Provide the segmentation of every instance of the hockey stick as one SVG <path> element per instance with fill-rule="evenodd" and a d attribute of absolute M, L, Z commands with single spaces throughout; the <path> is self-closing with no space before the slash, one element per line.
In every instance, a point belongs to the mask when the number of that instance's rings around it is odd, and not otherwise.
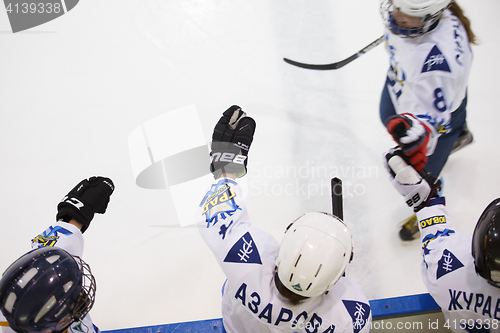
<path fill-rule="evenodd" d="M 343 207 L 342 186 L 342 180 L 336 177 L 331 179 L 331 185 L 332 205 L 332 209 L 333 215 L 337 216 L 339 219 L 343 220 Z"/>
<path fill-rule="evenodd" d="M 343 220 L 343 206 L 342 183 L 341 179 L 335 177 L 331 179 L 331 185 L 332 205 L 332 209 L 333 215 L 337 216 L 342 222 Z M 351 251 L 349 262 L 351 262 L 353 258 L 355 252 Z M 345 277 L 345 272 L 341 275 Z"/>
<path fill-rule="evenodd" d="M 331 70 L 338 69 L 346 65 L 364 54 L 374 48 L 380 44 L 384 41 L 384 36 L 382 36 L 377 39 L 356 53 L 345 59 L 341 61 L 335 63 L 327 64 L 311 64 L 301 63 L 284 57 L 284 61 L 292 65 L 302 68 L 316 70 Z"/>

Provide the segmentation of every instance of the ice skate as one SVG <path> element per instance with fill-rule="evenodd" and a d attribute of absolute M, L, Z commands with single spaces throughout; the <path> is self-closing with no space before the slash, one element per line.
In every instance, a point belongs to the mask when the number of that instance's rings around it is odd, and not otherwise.
<path fill-rule="evenodd" d="M 415 239 L 418 238 L 419 234 L 418 221 L 416 214 L 413 214 L 413 215 L 406 219 L 402 221 L 399 225 L 401 228 L 399 232 L 399 235 L 402 241 L 410 241 Z"/>
<path fill-rule="evenodd" d="M 455 142 L 452 150 L 450 154 L 454 153 L 473 142 L 473 137 L 472 133 L 468 130 L 467 124 L 465 124 L 464 129 L 460 134 L 456 141 Z"/>

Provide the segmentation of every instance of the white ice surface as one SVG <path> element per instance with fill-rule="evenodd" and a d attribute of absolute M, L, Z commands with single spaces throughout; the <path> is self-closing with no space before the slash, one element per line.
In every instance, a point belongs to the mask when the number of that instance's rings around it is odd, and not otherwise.
<path fill-rule="evenodd" d="M 412 214 L 388 181 L 380 156 L 393 144 L 378 117 L 378 104 L 388 60 L 382 45 L 338 71 L 315 71 L 295 68 L 282 61 L 283 57 L 310 63 L 329 63 L 345 58 L 382 35 L 377 1 L 235 0 L 83 0 L 67 14 L 49 23 L 12 35 L 6 13 L 0 9 L 0 135 L 1 271 L 30 247 L 30 240 L 54 220 L 57 203 L 78 181 L 96 174 L 111 177 L 117 186 L 105 215 L 97 215 L 85 235 L 84 259 L 90 264 L 98 282 L 97 302 L 91 313 L 96 324 L 104 330 L 220 317 L 220 289 L 225 278 L 195 228 L 179 228 L 169 191 L 141 189 L 135 183 L 128 150 L 128 137 L 133 130 L 154 117 L 185 106 L 196 105 L 207 141 L 220 114 L 232 104 L 240 104 L 258 123 L 250 154 L 247 203 L 254 225 L 266 230 L 280 240 L 285 227 L 302 213 L 315 210 L 330 211 L 329 179 L 336 175 L 344 180 L 344 217 L 354 236 L 356 256 L 347 273 L 358 281 L 370 299 L 426 292 L 419 274 L 420 253 L 418 241 L 404 243 L 399 240 L 397 223 Z M 480 213 L 489 202 L 499 196 L 498 103 L 500 4 L 498 0 L 459 0 L 482 44 L 473 48 L 475 55 L 469 89 L 468 122 L 476 143 L 451 157 L 443 172 L 448 208 L 459 231 L 471 233 Z M 178 141 L 191 135 L 189 124 L 178 124 Z"/>

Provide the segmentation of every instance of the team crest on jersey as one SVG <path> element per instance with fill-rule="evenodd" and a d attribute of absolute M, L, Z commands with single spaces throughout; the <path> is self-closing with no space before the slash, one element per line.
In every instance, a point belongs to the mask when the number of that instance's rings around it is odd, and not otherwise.
<path fill-rule="evenodd" d="M 225 219 L 229 216 L 231 216 L 238 210 L 242 209 L 236 204 L 234 198 L 237 196 L 227 183 L 229 180 L 225 179 L 212 186 L 205 196 L 200 205 L 202 208 L 202 214 L 206 216 L 207 227 L 211 224 L 216 225 L 220 218 Z"/>
<path fill-rule="evenodd" d="M 250 233 L 248 232 L 240 238 L 233 246 L 225 257 L 224 262 L 240 263 L 251 264 L 262 264 L 261 258 L 259 252 L 255 243 Z"/>
<path fill-rule="evenodd" d="M 370 306 L 365 303 L 357 301 L 343 300 L 343 303 L 345 307 L 352 319 L 353 325 L 353 332 L 356 333 L 360 332 L 365 326 L 367 324 L 370 313 Z"/>
<path fill-rule="evenodd" d="M 67 236 L 69 236 L 73 234 L 72 232 L 62 227 L 58 226 L 55 227 L 50 227 L 42 233 L 37 236 L 33 239 L 32 238 L 32 243 L 37 243 L 35 244 L 39 247 L 53 247 L 57 242 L 60 237 L 60 234 Z"/>
<path fill-rule="evenodd" d="M 436 45 L 435 45 L 430 52 L 427 57 L 424 63 L 421 73 L 433 71 L 440 71 L 451 72 L 450 68 L 446 59 L 443 54 Z"/>
<path fill-rule="evenodd" d="M 464 266 L 449 250 L 445 249 L 441 258 L 438 262 L 438 266 L 436 279 L 440 279 L 439 278 Z"/>

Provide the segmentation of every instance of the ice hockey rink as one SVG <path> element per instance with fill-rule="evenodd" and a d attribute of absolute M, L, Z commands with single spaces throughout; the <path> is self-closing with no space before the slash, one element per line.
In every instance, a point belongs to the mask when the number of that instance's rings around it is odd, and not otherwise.
<path fill-rule="evenodd" d="M 339 70 L 317 71 L 296 68 L 282 61 L 283 57 L 307 63 L 329 63 L 344 59 L 379 37 L 383 30 L 376 1 L 285 0 L 85 0 L 60 18 L 29 30 L 12 34 L 6 12 L 0 9 L 0 133 L 1 271 L 30 248 L 30 240 L 54 222 L 57 203 L 78 181 L 97 174 L 112 178 L 116 187 L 105 215 L 97 215 L 85 235 L 84 259 L 89 263 L 98 282 L 97 299 L 90 315 L 101 330 L 105 330 L 219 318 L 223 274 L 194 226 L 181 227 L 180 213 L 169 187 L 154 189 L 137 186 L 137 159 L 131 155 L 133 133 L 160 118 L 181 108 L 195 109 L 199 122 L 178 118 L 173 129 L 164 130 L 164 147 L 176 147 L 196 136 L 209 141 L 214 126 L 224 109 L 238 103 L 258 124 L 249 156 L 246 203 L 254 226 L 264 229 L 280 241 L 286 226 L 297 217 L 308 211 L 331 211 L 329 180 L 337 175 L 344 182 L 344 218 L 353 235 L 356 255 L 346 274 L 356 279 L 370 300 L 426 292 L 418 271 L 421 258 L 419 241 L 401 242 L 396 224 L 412 214 L 389 181 L 382 162 L 382 154 L 394 144 L 379 120 L 378 103 L 389 60 L 384 47 L 380 46 Z M 468 123 L 476 142 L 451 157 L 442 173 L 448 209 L 459 231 L 471 234 L 480 214 L 489 202 L 500 196 L 498 105 L 500 6 L 499 0 L 459 0 L 481 42 L 474 49 L 474 61 L 469 84 Z M 205 185 L 188 189 L 193 197 L 202 196 Z"/>

